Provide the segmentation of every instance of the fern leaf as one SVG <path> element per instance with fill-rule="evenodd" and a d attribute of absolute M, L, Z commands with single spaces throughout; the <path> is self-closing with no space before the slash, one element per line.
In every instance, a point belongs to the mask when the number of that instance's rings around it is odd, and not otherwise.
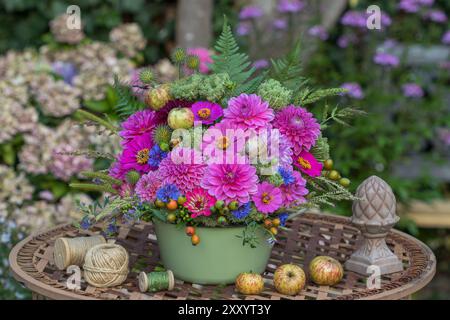
<path fill-rule="evenodd" d="M 308 93 L 306 96 L 304 95 L 300 97 L 298 96 L 294 98 L 294 103 L 304 105 L 310 104 L 318 101 L 327 97 L 340 95 L 345 92 L 346 92 L 346 89 L 340 88 L 331 88 L 327 89 L 319 89 Z"/>
<path fill-rule="evenodd" d="M 233 35 L 231 28 L 225 18 L 222 33 L 216 43 L 215 48 L 218 55 L 213 56 L 213 63 L 211 66 L 212 71 L 217 74 L 222 73 L 227 73 L 237 89 L 232 95 L 236 95 L 243 92 L 250 93 L 257 88 L 257 82 L 260 81 L 259 77 L 251 78 L 256 70 L 251 64 L 248 55 L 239 52 L 239 47 Z"/>
<path fill-rule="evenodd" d="M 118 97 L 115 107 L 116 112 L 122 117 L 125 118 L 131 115 L 140 110 L 144 109 L 145 107 L 144 103 L 138 100 L 133 94 L 130 87 L 126 84 L 120 82 L 116 75 L 114 78 L 114 84 L 113 88 Z"/>

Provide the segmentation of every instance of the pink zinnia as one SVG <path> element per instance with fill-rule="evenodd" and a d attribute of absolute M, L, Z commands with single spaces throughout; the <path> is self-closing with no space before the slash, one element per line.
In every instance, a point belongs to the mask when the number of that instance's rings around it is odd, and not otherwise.
<path fill-rule="evenodd" d="M 151 132 L 161 121 L 159 121 L 155 112 L 146 108 L 145 110 L 139 111 L 135 113 L 122 123 L 123 130 L 118 133 L 124 140 L 124 144 L 128 143 L 135 138 Z"/>
<path fill-rule="evenodd" d="M 267 214 L 274 212 L 281 207 L 282 203 L 282 194 L 280 188 L 276 187 L 268 182 L 264 182 L 258 185 L 258 190 L 256 194 L 251 198 L 254 202 L 256 208 L 259 212 Z"/>
<path fill-rule="evenodd" d="M 291 205 L 295 203 L 297 204 L 306 202 L 306 199 L 303 197 L 309 193 L 308 189 L 306 187 L 306 181 L 301 175 L 298 171 L 293 171 L 292 175 L 294 176 L 295 181 L 287 185 L 283 184 L 280 187 L 282 194 L 283 206 L 287 206 Z"/>
<path fill-rule="evenodd" d="M 185 194 L 199 186 L 205 172 L 206 166 L 203 162 L 199 153 L 191 149 L 185 148 L 175 148 L 166 158 L 161 161 L 158 172 L 160 176 L 166 183 L 175 184 L 182 193 Z M 190 160 L 186 161 L 183 161 L 183 155 L 189 156 Z"/>
<path fill-rule="evenodd" d="M 124 170 L 128 171 L 133 169 L 141 173 L 147 173 L 152 169 L 148 163 L 149 153 L 153 145 L 150 133 L 146 133 L 131 140 L 124 146 L 123 152 L 119 160 L 121 166 Z"/>
<path fill-rule="evenodd" d="M 257 192 L 257 186 L 258 178 L 256 174 L 256 168 L 248 164 L 211 164 L 207 169 L 201 183 L 201 187 L 205 188 L 210 195 L 214 196 L 219 200 L 223 200 L 228 203 L 235 200 L 242 204 L 249 202 L 251 196 Z"/>
<path fill-rule="evenodd" d="M 231 98 L 228 103 L 228 108 L 224 110 L 224 119 L 232 122 L 242 129 L 259 129 L 268 127 L 270 122 L 274 119 L 274 113 L 267 102 L 263 101 L 258 95 L 252 94 L 250 95 L 242 94 L 237 97 Z"/>
<path fill-rule="evenodd" d="M 195 218 L 202 215 L 205 216 L 210 216 L 211 214 L 210 208 L 215 204 L 216 200 L 215 198 L 208 194 L 205 190 L 200 188 L 197 188 L 192 191 L 186 194 L 186 201 L 184 205 L 191 213 L 191 218 Z"/>
<path fill-rule="evenodd" d="M 136 185 L 135 190 L 141 201 L 151 202 L 156 200 L 156 193 L 162 183 L 161 179 L 158 172 L 154 171 L 142 176 L 139 180 Z"/>
<path fill-rule="evenodd" d="M 198 101 L 192 105 L 191 109 L 194 115 L 195 121 L 200 121 L 204 124 L 208 125 L 213 124 L 219 117 L 223 116 L 223 112 L 222 107 L 218 104 L 207 101 Z"/>
<path fill-rule="evenodd" d="M 294 165 L 306 174 L 312 177 L 317 177 L 321 175 L 322 170 L 323 166 L 322 163 L 318 162 L 312 154 L 305 151 L 303 151 L 298 155 L 294 156 Z"/>
<path fill-rule="evenodd" d="M 199 72 L 203 74 L 205 74 L 209 73 L 210 68 L 210 64 L 214 63 L 213 62 L 212 56 L 210 50 L 206 48 L 200 47 L 196 47 L 198 48 L 191 48 L 187 49 L 187 53 L 190 55 L 196 55 L 199 59 L 200 63 L 199 68 Z"/>
<path fill-rule="evenodd" d="M 295 152 L 298 153 L 304 149 L 309 150 L 315 143 L 320 134 L 320 125 L 314 117 L 312 113 L 301 107 L 298 107 L 291 105 L 284 108 L 279 112 L 277 114 L 273 123 L 274 127 L 279 129 L 279 130 L 292 144 Z"/>

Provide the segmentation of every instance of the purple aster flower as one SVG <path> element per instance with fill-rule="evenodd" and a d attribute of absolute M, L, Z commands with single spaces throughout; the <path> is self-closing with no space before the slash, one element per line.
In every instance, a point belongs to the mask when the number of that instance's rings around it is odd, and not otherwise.
<path fill-rule="evenodd" d="M 310 36 L 318 38 L 323 41 L 327 40 L 329 35 L 328 34 L 327 30 L 322 26 L 321 25 L 317 25 L 312 27 L 308 30 L 308 33 Z"/>
<path fill-rule="evenodd" d="M 173 184 L 166 184 L 159 188 L 156 194 L 157 199 L 163 202 L 167 203 L 171 200 L 177 200 L 180 196 L 181 194 L 178 188 Z"/>
<path fill-rule="evenodd" d="M 80 225 L 81 229 L 86 230 L 90 228 L 92 224 L 90 220 L 86 215 L 85 217 L 83 217 L 80 223 Z"/>
<path fill-rule="evenodd" d="M 304 2 L 300 0 L 279 0 L 277 7 L 277 10 L 281 13 L 296 13 L 301 11 L 304 7 Z"/>
<path fill-rule="evenodd" d="M 249 23 L 245 22 L 240 22 L 237 27 L 236 32 L 239 36 L 245 36 L 249 34 L 251 29 L 251 25 Z"/>
<path fill-rule="evenodd" d="M 362 99 L 364 98 L 364 94 L 361 87 L 358 83 L 343 83 L 341 86 L 341 88 L 348 90 L 345 94 L 353 98 L 358 99 Z"/>
<path fill-rule="evenodd" d="M 105 231 L 107 235 L 113 235 L 117 233 L 118 229 L 115 218 L 114 220 L 113 218 L 110 223 L 108 225 L 106 231 Z"/>
<path fill-rule="evenodd" d="M 238 219 L 243 219 L 250 214 L 251 210 L 251 202 L 247 202 L 241 206 L 236 210 L 232 211 L 231 212 L 234 217 Z"/>
<path fill-rule="evenodd" d="M 160 145 L 157 145 L 153 146 L 149 153 L 149 155 L 148 164 L 152 167 L 157 168 L 162 160 L 167 157 L 168 153 L 168 152 L 163 151 L 159 146 Z"/>
<path fill-rule="evenodd" d="M 398 42 L 394 39 L 388 39 L 383 42 L 383 47 L 387 49 L 391 49 L 397 46 L 398 44 Z"/>
<path fill-rule="evenodd" d="M 378 52 L 374 57 L 374 62 L 377 64 L 384 66 L 393 67 L 397 67 L 399 64 L 399 59 L 397 56 L 390 54 L 382 52 Z"/>
<path fill-rule="evenodd" d="M 426 18 L 427 18 L 432 21 L 438 23 L 446 23 L 448 19 L 446 13 L 440 10 L 431 10 L 426 14 Z"/>
<path fill-rule="evenodd" d="M 256 5 L 250 5 L 242 8 L 239 14 L 239 19 L 244 20 L 259 18 L 259 17 L 263 16 L 264 12 L 263 12 L 262 8 Z"/>
<path fill-rule="evenodd" d="M 285 185 L 289 185 L 295 182 L 295 178 L 293 175 L 293 170 L 288 168 L 282 167 L 281 166 L 278 170 L 278 172 L 281 176 L 283 180 Z"/>
<path fill-rule="evenodd" d="M 414 98 L 419 98 L 423 97 L 424 93 L 422 87 L 414 83 L 407 83 L 402 86 L 403 94 L 405 97 Z"/>
<path fill-rule="evenodd" d="M 351 34 L 347 35 L 343 35 L 338 38 L 337 43 L 340 48 L 346 48 L 351 44 L 355 44 L 357 41 L 357 39 L 355 35 Z"/>
<path fill-rule="evenodd" d="M 71 85 L 74 77 L 76 76 L 77 72 L 75 65 L 71 63 L 67 62 L 59 61 L 55 61 L 51 66 L 54 72 L 62 77 L 64 81 L 65 82 Z"/>
<path fill-rule="evenodd" d="M 287 29 L 287 23 L 286 19 L 275 19 L 272 23 L 273 27 L 278 30 L 283 30 Z"/>
<path fill-rule="evenodd" d="M 447 31 L 446 31 L 442 38 L 442 43 L 446 45 L 450 45 L 450 30 L 449 30 Z"/>
<path fill-rule="evenodd" d="M 256 69 L 264 69 L 268 67 L 269 66 L 269 62 L 265 59 L 258 59 L 260 60 L 256 60 L 253 64 L 253 67 Z"/>
<path fill-rule="evenodd" d="M 192 105 L 191 109 L 194 115 L 195 121 L 200 121 L 204 124 L 208 125 L 212 124 L 219 118 L 223 116 L 223 111 L 222 107 L 218 104 L 207 101 L 198 101 Z"/>
<path fill-rule="evenodd" d="M 415 13 L 419 11 L 420 7 L 420 6 L 417 0 L 401 0 L 399 4 L 398 5 L 398 9 L 405 12 L 410 13 Z"/>
<path fill-rule="evenodd" d="M 347 11 L 343 16 L 340 21 L 343 25 L 351 27 L 364 28 L 366 28 L 366 13 L 362 11 L 358 11 L 352 10 L 351 11 Z"/>
<path fill-rule="evenodd" d="M 419 3 L 424 6 L 432 6 L 434 4 L 434 0 L 417 0 L 418 2 Z"/>

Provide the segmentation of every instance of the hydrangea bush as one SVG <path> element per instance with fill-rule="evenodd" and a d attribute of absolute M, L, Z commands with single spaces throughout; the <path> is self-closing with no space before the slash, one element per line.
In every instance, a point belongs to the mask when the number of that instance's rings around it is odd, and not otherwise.
<path fill-rule="evenodd" d="M 139 75 L 140 85 L 130 85 L 116 79 L 115 89 L 119 99 L 117 109 L 124 119 L 115 131 L 121 139 L 121 151 L 107 173 L 93 172 L 96 184 L 72 184 L 72 187 L 91 190 L 103 190 L 111 194 L 107 204 L 86 212 L 79 226 L 85 229 L 96 223 L 104 223 L 107 232 L 117 229 L 116 223 L 155 218 L 175 224 L 215 227 L 234 225 L 252 225 L 264 226 L 273 238 L 277 233 L 277 227 L 284 226 L 288 218 L 301 213 L 303 209 L 324 204 L 333 205 L 336 201 L 354 199 L 346 188 L 349 180 L 331 173 L 333 164 L 329 160 L 329 148 L 322 130 L 335 120 L 344 124 L 344 118 L 358 114 L 358 109 L 318 107 L 319 118 L 312 113 L 313 105 L 326 96 L 342 93 L 345 89 L 316 89 L 306 86 L 299 63 L 300 49 L 299 45 L 286 57 L 273 61 L 269 72 L 257 74 L 245 54 L 241 54 L 229 27 L 226 23 L 215 47 L 216 53 L 208 65 L 210 74 L 202 74 L 200 59 L 191 59 L 191 55 L 182 49 L 177 49 L 172 56 L 179 71 L 179 79 L 170 83 L 158 84 L 149 70 L 142 70 Z M 97 122 L 106 122 L 109 127 L 108 119 L 97 118 Z M 143 91 L 136 92 L 135 87 Z"/>

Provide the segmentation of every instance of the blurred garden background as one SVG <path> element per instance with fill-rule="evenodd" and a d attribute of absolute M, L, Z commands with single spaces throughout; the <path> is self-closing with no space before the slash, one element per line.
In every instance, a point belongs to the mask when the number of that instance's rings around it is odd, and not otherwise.
<path fill-rule="evenodd" d="M 76 221 L 81 215 L 77 208 L 77 201 L 88 203 L 101 195 L 95 192 L 82 193 L 69 189 L 68 183 L 83 181 L 80 171 L 107 168 L 111 154 L 116 154 L 118 140 L 106 131 L 99 135 L 92 134 L 96 129 L 89 122 L 79 125 L 77 110 L 82 109 L 116 119 L 114 106 L 118 100 L 111 87 L 115 75 L 136 84 L 139 67 L 150 66 L 161 81 L 169 81 L 178 75 L 170 59 L 171 51 L 179 45 L 200 56 L 201 72 L 207 72 L 215 38 L 221 30 L 225 15 L 233 26 L 241 45 L 252 57 L 255 68 L 263 73 L 271 59 L 286 53 L 301 38 L 303 70 L 315 87 L 345 87 L 349 92 L 326 101 L 331 106 L 350 105 L 367 113 L 331 131 L 332 157 L 341 174 L 351 179 L 353 191 L 361 181 L 373 174 L 380 176 L 391 185 L 399 202 L 398 213 L 402 216 L 398 228 L 420 239 L 430 246 L 437 256 L 438 270 L 433 282 L 413 298 L 422 299 L 450 299 L 450 200 L 449 193 L 450 171 L 450 2 L 445 0 L 393 0 L 377 1 L 355 0 L 185 0 L 171 1 L 149 0 L 94 0 L 66 1 L 0 0 L 0 299 L 27 299 L 32 295 L 9 276 L 8 253 L 18 241 L 32 232 L 62 223 Z M 67 30 L 65 11 L 74 3 L 80 8 L 82 30 Z M 382 11 L 380 29 L 368 29 L 366 8 L 377 4 Z M 351 203 L 325 209 L 328 213 L 351 215 Z"/>

